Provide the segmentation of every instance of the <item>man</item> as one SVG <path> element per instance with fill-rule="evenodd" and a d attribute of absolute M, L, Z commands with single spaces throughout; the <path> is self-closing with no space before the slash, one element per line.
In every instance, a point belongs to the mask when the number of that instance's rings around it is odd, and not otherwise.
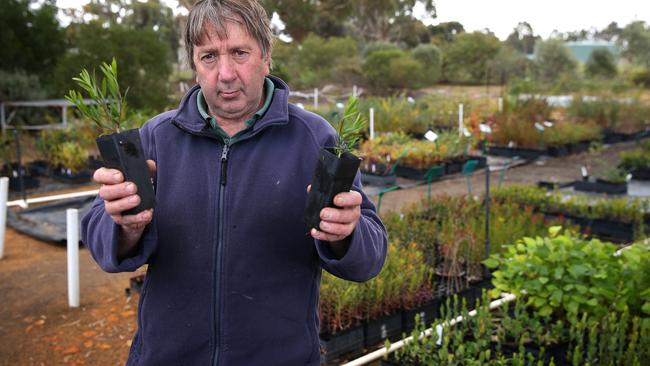
<path fill-rule="evenodd" d="M 198 85 L 189 91 L 177 109 L 158 115 L 144 125 L 140 133 L 156 186 L 156 208 L 133 215 L 121 215 L 122 211 L 136 206 L 139 200 L 134 183 L 124 182 L 121 172 L 101 167 L 93 176 L 102 186 L 92 209 L 82 220 L 82 238 L 101 267 L 108 272 L 132 271 L 147 263 L 147 273 L 140 299 L 137 331 L 129 354 L 128 365 L 319 365 L 318 314 L 319 284 L 322 268 L 342 278 L 354 281 L 366 281 L 379 273 L 386 255 L 387 235 L 368 198 L 361 192 L 358 176 L 353 190 L 335 196 L 336 208 L 322 209 L 320 229 L 309 229 L 302 219 L 307 193 L 321 146 L 334 145 L 335 132 L 325 120 L 288 103 L 289 88 L 282 80 L 269 76 L 272 37 L 266 12 L 256 0 L 200 0 L 189 13 L 185 39 L 186 48 Z"/>

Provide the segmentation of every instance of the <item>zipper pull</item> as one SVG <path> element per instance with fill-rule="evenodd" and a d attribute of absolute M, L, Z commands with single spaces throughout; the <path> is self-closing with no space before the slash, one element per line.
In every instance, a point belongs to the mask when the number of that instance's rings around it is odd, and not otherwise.
<path fill-rule="evenodd" d="M 224 186 L 226 185 L 227 173 L 227 161 L 230 144 L 224 144 L 221 157 L 221 170 L 220 183 L 223 187 Z"/>

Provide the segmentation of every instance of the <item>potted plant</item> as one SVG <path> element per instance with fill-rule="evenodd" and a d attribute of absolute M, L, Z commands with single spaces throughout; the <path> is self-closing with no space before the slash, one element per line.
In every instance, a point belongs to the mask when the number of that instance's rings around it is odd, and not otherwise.
<path fill-rule="evenodd" d="M 358 110 L 358 100 L 351 96 L 346 105 L 343 116 L 336 125 L 338 135 L 336 145 L 332 147 L 324 147 L 320 149 L 320 154 L 315 171 L 307 201 L 305 212 L 305 221 L 310 228 L 319 228 L 321 210 L 326 207 L 334 207 L 333 200 L 338 193 L 349 191 L 362 160 L 350 152 L 360 139 L 362 130 L 365 126 L 365 120 Z"/>
<path fill-rule="evenodd" d="M 146 209 L 153 208 L 155 201 L 155 195 L 142 146 L 138 129 L 130 129 L 123 132 L 127 107 L 125 99 L 129 89 L 123 95 L 120 90 L 117 78 L 117 64 L 114 58 L 111 64 L 103 63 L 100 67 L 104 77 L 100 85 L 95 76 L 89 74 L 87 70 L 83 69 L 78 78 L 73 78 L 89 95 L 93 103 L 86 104 L 80 92 L 71 90 L 65 98 L 76 105 L 83 115 L 94 122 L 104 134 L 97 138 L 96 142 L 106 167 L 120 170 L 123 174 L 125 180 L 135 183 L 137 187 L 137 192 L 141 199 L 140 204 L 134 208 L 126 211 L 122 214 L 136 214 Z"/>

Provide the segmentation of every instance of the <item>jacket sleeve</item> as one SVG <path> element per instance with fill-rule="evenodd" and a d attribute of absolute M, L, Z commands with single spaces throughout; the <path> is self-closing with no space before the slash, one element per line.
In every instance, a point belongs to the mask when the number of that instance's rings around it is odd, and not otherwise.
<path fill-rule="evenodd" d="M 105 272 L 127 272 L 134 271 L 147 262 L 149 258 L 156 248 L 155 219 L 146 227 L 142 237 L 133 256 L 119 261 L 117 257 L 118 243 L 118 235 L 119 227 L 104 210 L 104 203 L 102 199 L 97 196 L 89 212 L 83 217 L 81 222 L 82 240 L 90 252 L 94 259 Z"/>
<path fill-rule="evenodd" d="M 94 259 L 105 272 L 127 272 L 134 271 L 147 262 L 156 249 L 157 245 L 155 210 L 152 222 L 147 225 L 133 256 L 119 260 L 117 259 L 119 227 L 106 212 L 104 208 L 104 202 L 101 198 L 97 197 L 88 213 L 81 219 L 81 240 L 89 250 Z M 151 129 L 146 125 L 139 131 L 146 158 L 155 160 Z"/>
<path fill-rule="evenodd" d="M 327 243 L 316 240 L 316 247 L 323 268 L 334 275 L 343 279 L 359 282 L 366 281 L 376 276 L 383 266 L 387 251 L 387 231 L 376 213 L 375 206 L 361 189 L 360 176 L 358 173 L 352 188 L 362 194 L 361 216 L 359 222 L 351 236 L 351 241 L 348 251 L 340 260 L 335 258 Z"/>

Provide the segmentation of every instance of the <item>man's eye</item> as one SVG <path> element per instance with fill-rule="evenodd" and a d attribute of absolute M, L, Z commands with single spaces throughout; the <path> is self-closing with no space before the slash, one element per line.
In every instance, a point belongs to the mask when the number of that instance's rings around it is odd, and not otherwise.
<path fill-rule="evenodd" d="M 201 60 L 205 61 L 209 61 L 215 58 L 215 55 L 211 53 L 209 54 L 203 55 L 201 58 Z"/>
<path fill-rule="evenodd" d="M 236 57 L 242 57 L 248 54 L 247 53 L 247 52 L 243 50 L 236 50 L 233 52 Z"/>

